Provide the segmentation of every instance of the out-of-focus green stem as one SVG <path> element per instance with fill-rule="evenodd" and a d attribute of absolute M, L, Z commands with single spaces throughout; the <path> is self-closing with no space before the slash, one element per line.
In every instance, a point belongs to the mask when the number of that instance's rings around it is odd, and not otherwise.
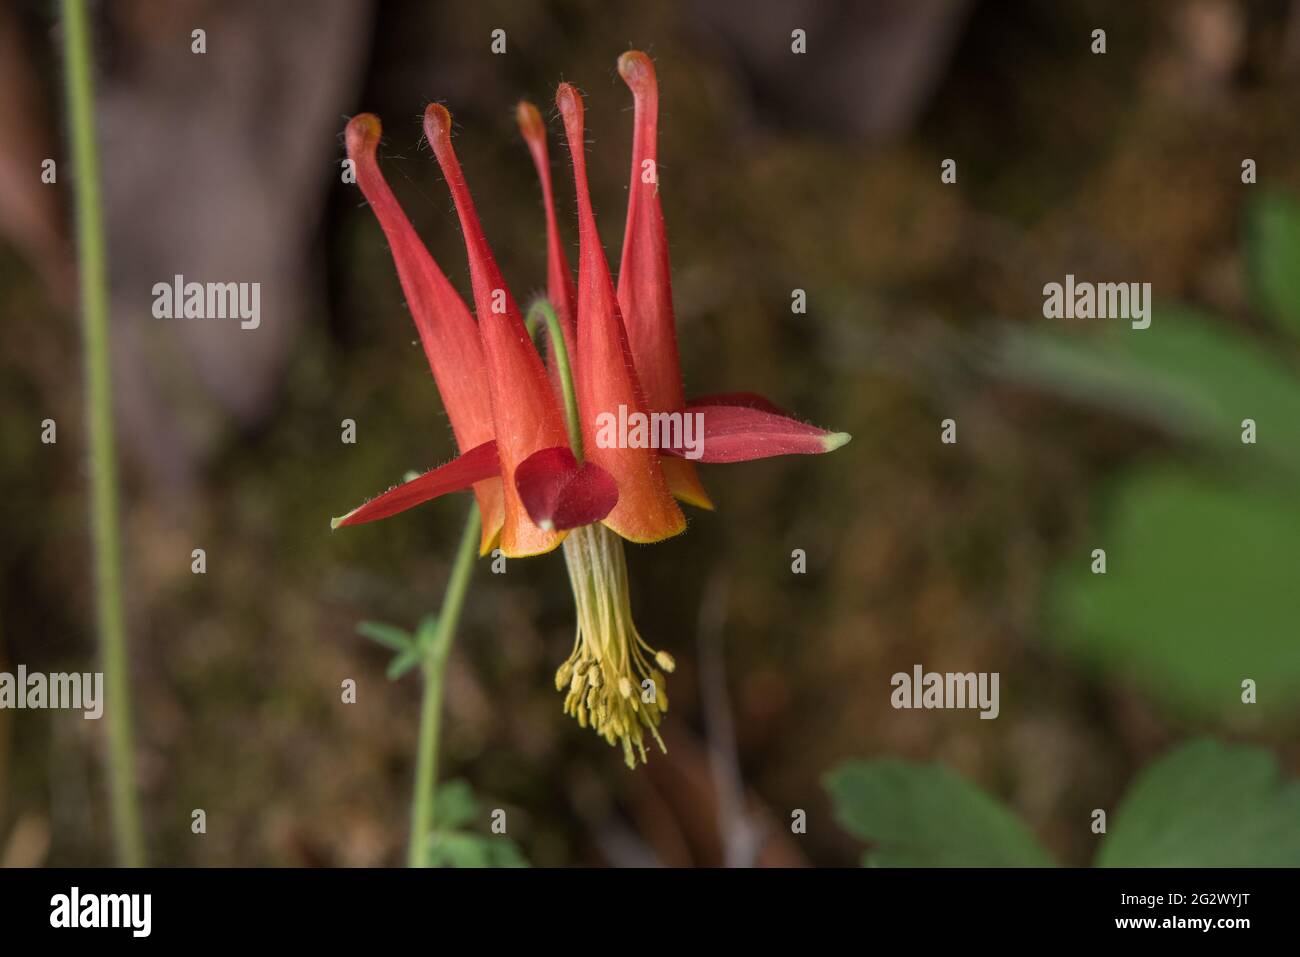
<path fill-rule="evenodd" d="M 476 503 L 471 509 L 453 564 L 438 616 L 435 635 L 422 664 L 423 690 L 408 852 L 408 867 L 427 867 L 429 841 L 434 821 L 437 761 L 439 744 L 445 667 L 465 598 L 481 533 L 481 517 Z M 577 428 L 577 407 L 568 357 L 557 315 L 546 300 L 540 299 L 530 307 L 526 320 L 529 335 L 533 337 L 539 324 L 545 320 L 550 341 L 555 354 L 566 406 L 566 418 L 576 457 L 582 459 L 581 435 Z"/>
<path fill-rule="evenodd" d="M 555 358 L 565 405 L 566 424 L 570 441 L 575 458 L 580 462 L 584 459 L 583 443 L 569 357 L 557 315 L 547 299 L 538 299 L 530 306 L 526 322 L 530 328 L 536 324 L 539 316 L 546 322 L 549 344 Z"/>
<path fill-rule="evenodd" d="M 95 129 L 91 47 L 85 0 L 62 0 L 67 99 L 75 183 L 75 202 L 86 387 L 86 417 L 91 475 L 91 505 L 99 643 L 105 682 L 113 834 L 119 862 L 128 867 L 144 864 L 144 848 L 137 801 L 126 628 L 123 607 L 119 541 L 118 490 L 111 383 L 105 243 Z"/>
<path fill-rule="evenodd" d="M 445 667 L 466 594 L 480 537 L 481 520 L 477 504 L 472 504 L 446 587 L 433 639 L 422 663 L 423 693 L 418 743 L 416 772 L 411 814 L 411 830 L 408 848 L 408 866 L 427 867 L 429 839 L 434 819 L 437 762 Z"/>

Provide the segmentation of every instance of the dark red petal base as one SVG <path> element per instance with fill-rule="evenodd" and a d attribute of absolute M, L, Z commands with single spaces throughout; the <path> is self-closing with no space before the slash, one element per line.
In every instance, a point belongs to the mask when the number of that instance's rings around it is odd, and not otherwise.
<path fill-rule="evenodd" d="M 544 530 L 565 530 L 597 522 L 605 518 L 618 502 L 619 494 L 616 482 L 608 472 L 590 461 L 579 466 L 570 448 L 560 446 L 541 450 L 528 457 L 515 469 L 515 484 L 521 500 L 532 521 Z"/>

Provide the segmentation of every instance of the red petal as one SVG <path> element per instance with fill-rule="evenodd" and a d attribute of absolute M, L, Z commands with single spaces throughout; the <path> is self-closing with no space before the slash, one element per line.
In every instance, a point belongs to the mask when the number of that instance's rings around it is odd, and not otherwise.
<path fill-rule="evenodd" d="M 631 175 L 624 240 L 618 282 L 618 299 L 633 361 L 648 411 L 681 410 L 685 402 L 672 299 L 670 261 L 660 197 L 657 158 L 658 87 L 653 63 L 645 53 L 630 50 L 619 58 L 618 70 L 633 94 L 635 104 Z M 678 498 L 709 509 L 713 506 L 690 461 L 674 461 L 664 466 L 669 488 Z"/>
<path fill-rule="evenodd" d="M 401 285 L 461 452 L 493 439 L 490 391 L 477 327 L 469 311 L 416 234 L 379 169 L 376 153 L 382 130 L 379 119 L 372 114 L 360 114 L 347 123 L 345 139 L 349 159 L 353 162 L 357 183 L 376 216 L 389 243 Z M 482 549 L 489 548 L 503 521 L 502 489 L 498 481 L 487 481 L 475 489 L 483 519 Z"/>
<path fill-rule="evenodd" d="M 618 284 L 618 297 L 635 365 L 650 411 L 677 410 L 685 404 L 672 303 L 669 255 L 660 199 L 657 163 L 657 126 L 658 92 L 654 68 L 647 54 L 631 50 L 619 57 L 618 70 L 634 95 L 635 109 L 631 175 L 627 215 Z"/>
<path fill-rule="evenodd" d="M 538 450 L 568 443 L 564 419 L 539 356 L 527 334 L 517 306 L 492 255 L 450 139 L 451 118 L 445 107 L 430 103 L 425 112 L 424 129 L 455 201 L 465 239 L 488 378 L 505 496 L 500 546 L 505 556 L 516 557 L 543 553 L 557 547 L 563 535 L 538 529 L 528 517 L 518 497 L 514 477 L 516 466 Z"/>
<path fill-rule="evenodd" d="M 713 510 L 715 505 L 703 486 L 693 462 L 683 458 L 661 456 L 660 463 L 669 491 L 678 500 L 702 509 Z"/>
<path fill-rule="evenodd" d="M 687 414 L 703 414 L 703 440 L 700 444 L 701 456 L 695 460 L 710 463 L 730 463 L 793 454 L 818 454 L 832 451 L 846 444 L 851 438 L 846 432 L 833 433 L 817 428 L 784 415 L 745 405 L 723 404 L 704 405 L 693 403 L 687 407 Z M 681 447 L 663 450 L 669 455 L 685 456 L 688 450 Z"/>
<path fill-rule="evenodd" d="M 367 523 L 389 517 L 448 493 L 464 490 L 475 483 L 499 475 L 499 466 L 495 441 L 489 441 L 473 448 L 459 457 L 412 480 L 394 487 L 344 516 L 331 520 L 331 528 Z"/>
<path fill-rule="evenodd" d="M 579 465 L 567 445 L 538 451 L 520 464 L 515 473 L 515 479 L 520 497 L 534 523 L 544 529 L 565 530 L 599 521 L 605 518 L 615 506 L 619 497 L 618 488 L 612 476 L 592 461 Z"/>
<path fill-rule="evenodd" d="M 557 92 L 557 104 L 563 116 L 574 169 L 579 215 L 580 254 L 579 259 L 576 390 L 582 422 L 585 455 L 613 475 L 619 490 L 619 501 L 604 523 L 621 536 L 639 542 L 657 541 L 682 532 L 686 521 L 669 491 L 654 449 L 602 448 L 597 444 L 595 423 L 602 412 L 618 416 L 621 405 L 629 412 L 645 410 L 615 293 L 590 203 L 585 164 L 582 100 L 570 84 L 561 84 Z"/>
<path fill-rule="evenodd" d="M 546 223 L 548 264 L 548 297 L 558 316 L 571 362 L 576 358 L 575 343 L 575 306 L 576 294 L 572 272 L 563 248 L 558 226 L 553 196 L 552 181 L 545 127 L 539 111 L 532 103 L 521 101 L 517 108 L 517 121 L 533 160 L 542 189 Z M 553 383 L 559 388 L 558 371 L 552 358 L 549 364 Z"/>
<path fill-rule="evenodd" d="M 735 393 L 723 393 L 698 396 L 690 400 L 689 406 L 737 406 L 750 408 L 771 413 L 778 416 L 793 418 L 792 412 L 778 406 L 759 394 L 750 392 L 737 392 Z"/>

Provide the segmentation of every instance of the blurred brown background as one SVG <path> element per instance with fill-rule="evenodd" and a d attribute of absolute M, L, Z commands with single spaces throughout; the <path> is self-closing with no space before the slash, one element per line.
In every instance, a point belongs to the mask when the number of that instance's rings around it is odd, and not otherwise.
<path fill-rule="evenodd" d="M 560 557 L 510 562 L 504 577 L 478 566 L 450 671 L 441 776 L 468 778 L 487 806 L 509 809 L 511 833 L 534 864 L 853 864 L 862 847 L 833 824 L 820 776 L 842 758 L 888 754 L 948 762 L 1009 803 L 1066 863 L 1088 861 L 1087 809 L 1111 803 L 1152 754 L 1201 723 L 1157 708 L 1127 684 L 1083 672 L 1039 642 L 1038 599 L 1049 566 L 1085 544 L 1095 483 L 1160 439 L 1136 427 L 990 382 L 964 360 L 983 321 L 1040 316 L 1042 282 L 1070 271 L 1137 272 L 1165 296 L 1239 316 L 1239 160 L 1249 154 L 1272 181 L 1300 188 L 1295 117 L 1300 19 L 1295 3 L 765 2 L 248 2 L 119 0 L 98 5 L 96 42 L 125 496 L 125 547 L 143 797 L 152 860 L 179 865 L 380 865 L 403 856 L 419 682 L 385 680 L 386 653 L 353 631 L 363 618 L 412 624 L 437 606 L 464 509 L 456 498 L 365 528 L 331 534 L 327 521 L 402 476 L 448 458 L 451 438 L 376 221 L 339 172 L 345 118 L 365 109 L 385 121 L 384 168 L 413 222 L 454 284 L 469 289 L 458 226 L 417 120 L 430 98 L 446 102 L 458 122 L 457 147 L 498 259 L 520 300 L 545 285 L 543 223 L 534 175 L 512 118 L 520 96 L 548 107 L 560 79 L 587 93 L 591 187 L 612 260 L 621 239 L 631 133 L 630 98 L 614 67 L 629 43 L 654 55 L 661 83 L 661 168 L 687 394 L 753 389 L 855 440 L 833 456 L 705 469 L 718 512 L 692 514 L 687 536 L 629 552 L 639 629 L 677 657 L 666 756 L 631 774 L 616 754 L 562 715 L 551 677 L 572 641 L 573 603 Z M 77 329 L 55 9 L 47 2 L 12 0 L 0 10 L 0 501 L 0 668 L 83 670 L 94 655 Z M 11 864 L 94 864 L 112 859 L 97 725 L 73 713 L 0 711 L 0 861 Z M 890 709 L 888 676 L 913 665 L 1002 673 L 1002 717 Z M 262 283 L 262 328 L 152 320 L 150 287 L 174 276 Z M 559 204 L 570 227 L 573 207 L 566 151 L 552 136 Z M 1244 727 L 1297 764 L 1293 727 Z M 938 443 L 940 418 L 960 420 L 958 449 Z M 40 159 L 59 159 L 58 185 L 39 185 Z M 793 808 L 809 811 L 808 835 L 788 834 Z M 958 185 L 938 181 L 945 157 L 959 160 Z M 190 809 L 207 810 L 208 834 L 190 834 Z M 339 704 L 340 681 L 358 681 L 358 704 Z M 191 548 L 207 550 L 208 574 L 190 574 Z M 45 417 L 58 421 L 58 445 L 38 442 Z M 791 549 L 807 550 L 808 574 L 790 574 Z M 1107 29 L 1108 53 L 1088 52 L 1093 28 Z M 341 419 L 357 420 L 357 445 L 339 442 Z M 807 30 L 808 54 L 790 53 L 791 29 Z M 793 288 L 808 291 L 808 314 L 790 314 Z M 507 31 L 507 54 L 489 52 L 495 28 Z M 206 30 L 207 53 L 189 52 L 194 28 Z"/>

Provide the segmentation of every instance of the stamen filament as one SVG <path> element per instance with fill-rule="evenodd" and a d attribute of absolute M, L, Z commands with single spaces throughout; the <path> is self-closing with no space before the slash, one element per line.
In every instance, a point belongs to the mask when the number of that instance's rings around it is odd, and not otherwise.
<path fill-rule="evenodd" d="M 668 706 L 664 673 L 673 671 L 672 657 L 649 646 L 639 635 L 632 618 L 626 561 L 621 538 L 602 525 L 594 524 L 572 530 L 563 546 L 577 609 L 578 622 L 573 651 L 556 672 L 556 690 L 567 691 L 563 710 L 575 717 L 583 728 L 589 725 L 611 745 L 621 744 L 629 768 L 646 761 L 645 734 L 646 730 L 662 750 L 667 751 L 657 728 Z"/>

